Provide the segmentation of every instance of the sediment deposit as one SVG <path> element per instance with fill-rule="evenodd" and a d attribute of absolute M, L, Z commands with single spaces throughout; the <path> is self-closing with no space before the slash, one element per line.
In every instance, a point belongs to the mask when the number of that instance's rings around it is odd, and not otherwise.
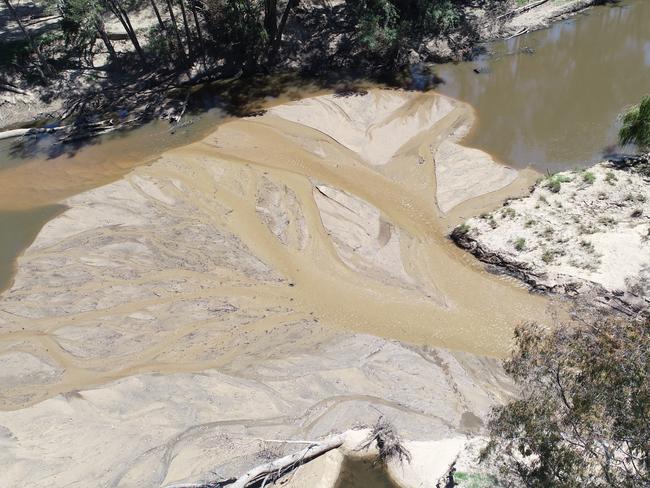
<path fill-rule="evenodd" d="M 349 96 L 329 95 L 270 110 L 265 115 L 226 123 L 201 142 L 167 152 L 156 163 L 138 168 L 121 180 L 65 200 L 67 210 L 47 224 L 19 261 L 13 285 L 0 296 L 0 367 L 3 383 L 0 418 L 0 480 L 8 486 L 86 486 L 90 479 L 99 486 L 156 486 L 184 479 L 204 479 L 214 470 L 231 477 L 256 463 L 263 448 L 257 438 L 311 438 L 374 420 L 379 410 L 389 416 L 411 441 L 444 439 L 477 429 L 489 406 L 510 394 L 495 359 L 480 359 L 481 355 L 498 356 L 507 352 L 513 326 L 523 319 L 545 318 L 546 301 L 508 280 L 486 273 L 445 238 L 446 213 L 460 203 L 478 208 L 496 191 L 504 192 L 522 182 L 514 171 L 496 164 L 487 154 L 457 145 L 474 118 L 469 106 L 437 95 L 394 91 L 375 91 Z"/>

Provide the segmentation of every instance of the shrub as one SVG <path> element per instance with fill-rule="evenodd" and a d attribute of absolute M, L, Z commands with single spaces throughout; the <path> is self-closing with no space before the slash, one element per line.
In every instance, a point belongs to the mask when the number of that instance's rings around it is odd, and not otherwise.
<path fill-rule="evenodd" d="M 515 241 L 514 246 L 517 251 L 523 251 L 525 248 L 526 241 L 525 239 L 520 237 Z"/>
<path fill-rule="evenodd" d="M 596 178 L 596 177 L 593 172 L 586 171 L 583 175 L 583 181 L 588 184 L 592 184 L 595 182 Z"/>
<path fill-rule="evenodd" d="M 599 223 L 603 224 L 603 225 L 611 227 L 611 226 L 615 226 L 617 224 L 617 220 L 611 217 L 603 217 L 599 219 Z"/>
<path fill-rule="evenodd" d="M 463 223 L 455 229 L 454 233 L 461 236 L 467 235 L 470 232 L 471 228 L 467 223 Z"/>
<path fill-rule="evenodd" d="M 549 264 L 553 262 L 555 258 L 556 253 L 554 251 L 550 250 L 545 250 L 541 257 L 544 263 Z"/>
<path fill-rule="evenodd" d="M 546 185 L 552 193 L 559 193 L 562 183 L 566 183 L 572 181 L 572 180 L 569 176 L 561 174 L 556 174 L 549 177 Z"/>
<path fill-rule="evenodd" d="M 640 104 L 634 106 L 627 111 L 623 117 L 623 124 L 619 132 L 619 138 L 622 144 L 626 144 L 633 143 L 643 150 L 650 148 L 650 95 L 642 98 Z"/>
<path fill-rule="evenodd" d="M 502 218 L 507 218 L 512 219 L 517 216 L 517 212 L 511 207 L 507 206 L 505 207 L 504 207 L 501 214 Z"/>

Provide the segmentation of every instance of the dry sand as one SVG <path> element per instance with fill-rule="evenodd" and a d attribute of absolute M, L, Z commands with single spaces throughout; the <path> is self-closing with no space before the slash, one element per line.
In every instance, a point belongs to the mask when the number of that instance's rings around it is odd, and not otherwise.
<path fill-rule="evenodd" d="M 469 229 L 467 236 L 485 250 L 519 266 L 539 286 L 564 294 L 579 295 L 595 293 L 599 300 L 613 300 L 614 306 L 623 304 L 639 310 L 647 310 L 650 305 L 650 238 L 648 182 L 642 175 L 632 170 L 617 169 L 608 163 L 601 163 L 586 171 L 569 171 L 541 180 L 528 197 L 510 201 L 501 209 L 467 221 Z M 557 188 L 551 187 L 554 180 Z"/>
<path fill-rule="evenodd" d="M 503 192 L 516 175 L 477 151 L 463 149 L 456 141 L 474 119 L 469 106 L 432 94 L 373 92 L 348 98 L 333 95 L 276 109 L 263 116 L 229 122 L 201 142 L 168 152 L 154 164 L 136 169 L 124 179 L 66 200 L 68 210 L 47 224 L 19 261 L 14 285 L 0 296 L 0 359 L 3 387 L 0 397 L 0 486 L 86 486 L 89 479 L 99 486 L 154 486 L 182 479 L 201 479 L 217 466 L 219 473 L 236 474 L 260 459 L 258 437 L 314 437 L 374 420 L 378 409 L 389 413 L 408 440 L 447 439 L 477 427 L 465 419 L 483 416 L 491 404 L 504 398 L 508 389 L 494 360 L 436 349 L 409 348 L 390 339 L 498 356 L 507 352 L 513 326 L 523 319 L 545 318 L 546 302 L 508 280 L 487 274 L 445 238 L 445 210 L 460 202 L 480 208 L 486 192 Z M 440 179 L 457 188 L 451 196 L 439 185 Z M 460 160 L 465 166 L 462 175 L 452 170 Z M 451 139 L 453 151 L 440 150 Z M 496 170 L 504 179 L 489 179 Z M 367 337 L 368 332 L 390 340 Z"/>

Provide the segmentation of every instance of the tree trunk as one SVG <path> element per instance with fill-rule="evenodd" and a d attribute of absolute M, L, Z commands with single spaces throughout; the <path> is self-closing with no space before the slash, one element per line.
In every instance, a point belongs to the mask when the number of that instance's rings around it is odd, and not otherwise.
<path fill-rule="evenodd" d="M 166 0 L 166 5 L 167 3 L 168 10 L 178 45 L 178 51 L 181 58 L 181 62 L 187 65 L 187 60 L 185 52 L 180 35 L 177 24 L 176 19 L 171 2 L 171 0 Z"/>
<path fill-rule="evenodd" d="M 165 33 L 166 31 L 166 27 L 163 21 L 159 10 L 155 2 L 155 0 L 150 0 L 153 9 L 157 19 L 161 32 Z"/>
<path fill-rule="evenodd" d="M 142 62 L 146 64 L 146 58 L 137 38 L 137 36 L 131 25 L 127 12 L 120 5 L 120 0 L 108 0 L 109 6 L 110 9 L 120 22 L 125 30 L 130 40 Z"/>
<path fill-rule="evenodd" d="M 169 33 L 160 13 L 160 11 L 157 6 L 155 0 L 150 0 L 153 9 L 157 19 L 161 33 L 164 37 L 166 45 L 169 50 L 168 56 L 168 60 L 172 62 L 173 42 L 169 38 Z"/>
<path fill-rule="evenodd" d="M 193 53 L 192 38 L 191 33 L 188 22 L 187 17 L 186 11 L 184 3 L 185 0 L 179 0 L 179 4 L 181 9 L 182 18 L 185 32 L 188 49 L 188 55 L 191 60 L 193 57 Z"/>
<path fill-rule="evenodd" d="M 112 43 L 105 30 L 104 24 L 101 18 L 98 15 L 95 21 L 97 31 L 105 46 L 109 53 L 109 58 L 113 61 L 117 61 L 117 55 L 112 44 Z"/>
<path fill-rule="evenodd" d="M 269 45 L 272 45 L 274 43 L 277 32 L 277 0 L 265 0 L 265 8 L 264 23 L 264 27 L 268 36 Z"/>
<path fill-rule="evenodd" d="M 10 12 L 14 19 L 17 23 L 20 29 L 28 43 L 31 49 L 36 55 L 38 58 L 40 66 L 36 66 L 38 71 L 43 80 L 47 79 L 44 73 L 43 74 L 43 69 L 49 71 L 47 64 L 41 52 L 39 47 L 34 43 L 33 39 L 29 33 L 24 26 L 21 20 L 13 6 L 9 0 L 4 0 L 5 5 Z"/>
<path fill-rule="evenodd" d="M 236 482 L 230 485 L 230 488 L 245 488 L 251 485 L 255 481 L 260 481 L 273 475 L 280 475 L 285 471 L 312 459 L 313 459 L 341 446 L 346 438 L 344 434 L 332 436 L 319 443 L 315 443 L 296 453 L 288 455 L 252 469 L 236 480 Z"/>
<path fill-rule="evenodd" d="M 137 35 L 131 24 L 130 19 L 125 9 L 121 6 L 120 0 L 115 0 L 125 21 L 128 26 L 130 32 L 130 36 L 135 49 L 142 61 L 146 64 L 146 58 L 137 38 Z"/>
<path fill-rule="evenodd" d="M 205 49 L 205 45 L 201 28 L 198 16 L 197 9 L 196 0 L 190 0 L 190 5 L 195 24 L 196 29 L 199 42 L 199 47 L 201 52 L 204 68 L 207 70 L 206 54 Z"/>
<path fill-rule="evenodd" d="M 299 0 L 288 0 L 287 4 L 283 13 L 277 32 L 272 44 L 271 49 L 269 56 L 269 63 L 274 65 L 279 50 L 282 38 L 291 9 L 298 5 Z"/>

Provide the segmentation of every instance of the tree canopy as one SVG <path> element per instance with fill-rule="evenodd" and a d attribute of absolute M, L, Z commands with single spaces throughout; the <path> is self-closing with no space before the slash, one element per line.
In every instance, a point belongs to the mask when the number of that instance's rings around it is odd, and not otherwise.
<path fill-rule="evenodd" d="M 550 331 L 532 323 L 519 327 L 515 335 L 516 346 L 512 358 L 505 363 L 505 369 L 521 389 L 521 396 L 509 404 L 494 409 L 489 424 L 491 440 L 481 456 L 495 460 L 504 479 L 517 479 L 526 486 L 543 488 L 566 487 L 650 487 L 650 322 L 608 317 L 590 323 L 562 325 Z"/>

